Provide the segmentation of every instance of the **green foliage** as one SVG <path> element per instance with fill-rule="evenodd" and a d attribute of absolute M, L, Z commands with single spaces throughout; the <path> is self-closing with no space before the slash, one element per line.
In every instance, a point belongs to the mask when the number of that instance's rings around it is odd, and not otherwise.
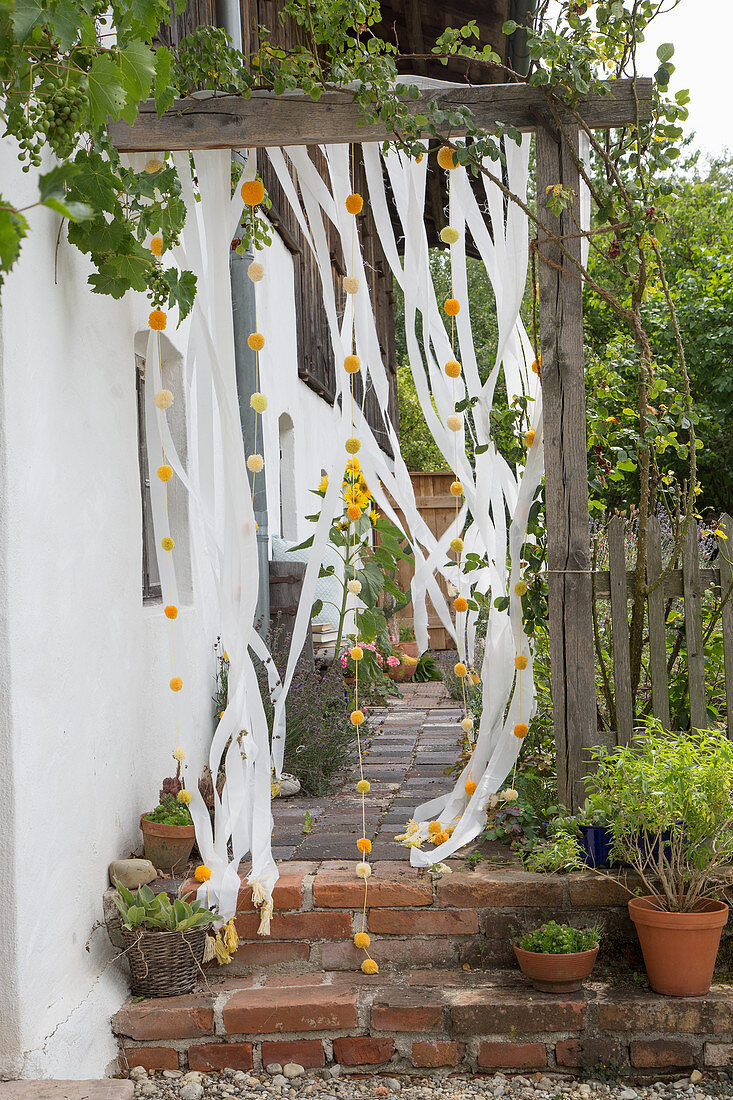
<path fill-rule="evenodd" d="M 527 871 L 538 873 L 555 873 L 581 869 L 585 866 L 582 849 L 574 833 L 564 830 L 558 830 L 552 836 L 540 841 L 529 851 L 524 860 L 524 866 Z"/>
<path fill-rule="evenodd" d="M 180 803 L 172 794 L 164 794 L 155 810 L 149 812 L 144 815 L 145 819 L 157 823 L 180 826 L 192 826 L 192 819 L 188 806 Z"/>
<path fill-rule="evenodd" d="M 598 946 L 601 938 L 601 927 L 597 924 L 585 929 L 578 929 L 566 924 L 560 924 L 554 921 L 550 921 L 533 930 L 524 932 L 516 941 L 518 947 L 524 951 L 548 954 L 567 954 L 588 951 Z"/>
<path fill-rule="evenodd" d="M 170 931 L 182 932 L 208 927 L 218 919 L 217 915 L 204 907 L 198 899 L 189 903 L 180 898 L 170 899 L 167 893 L 154 894 L 149 886 L 141 886 L 135 894 L 123 886 L 119 881 L 115 880 L 115 886 L 118 892 L 112 899 L 120 914 L 123 929 L 131 932 Z"/>
<path fill-rule="evenodd" d="M 646 892 L 653 895 L 663 910 L 688 912 L 700 899 L 711 894 L 722 880 L 729 880 L 733 852 L 733 744 L 722 731 L 668 732 L 652 721 L 645 733 L 635 737 L 631 744 L 611 751 L 601 746 L 590 751 L 597 770 L 586 781 L 590 796 L 599 796 L 612 810 L 609 826 L 613 836 L 612 857 L 632 864 L 642 877 Z"/>
<path fill-rule="evenodd" d="M 448 469 L 447 463 L 437 446 L 428 428 L 417 394 L 411 370 L 405 362 L 400 362 L 397 368 L 397 392 L 399 413 L 400 449 L 407 468 L 412 471 L 439 471 Z"/>
<path fill-rule="evenodd" d="M 413 681 L 418 682 L 423 682 L 438 681 L 443 679 L 441 672 L 434 658 L 427 653 L 423 653 L 419 659 L 413 677 Z"/>

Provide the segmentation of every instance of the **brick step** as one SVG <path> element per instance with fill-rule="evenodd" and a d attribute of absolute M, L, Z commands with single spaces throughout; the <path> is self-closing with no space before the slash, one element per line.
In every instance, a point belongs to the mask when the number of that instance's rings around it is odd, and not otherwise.
<path fill-rule="evenodd" d="M 580 926 L 602 921 L 606 929 L 605 946 L 616 962 L 623 958 L 637 960 L 637 939 L 626 908 L 629 891 L 620 884 L 585 871 L 565 876 L 534 875 L 514 868 L 464 870 L 458 861 L 453 872 L 439 877 L 417 871 L 405 862 L 378 861 L 374 864 L 367 897 L 366 929 L 372 937 L 372 952 L 382 969 L 391 970 L 407 967 L 514 966 L 510 935 L 515 927 L 538 924 L 547 919 L 569 920 Z M 264 967 L 287 972 L 351 971 L 358 968 L 363 956 L 352 946 L 353 934 L 363 928 L 363 883 L 354 875 L 353 862 L 283 862 L 273 896 L 275 910 L 268 939 L 256 935 L 259 921 L 243 871 L 236 920 L 241 946 L 227 972 L 231 976 L 255 973 Z M 192 880 L 183 889 L 188 892 L 199 888 Z M 629 874 L 628 885 L 632 891 L 637 881 Z"/>
<path fill-rule="evenodd" d="M 363 976 L 360 972 L 288 975 L 261 972 L 257 977 L 221 980 L 187 996 L 127 1002 L 113 1018 L 113 1030 L 120 1037 L 122 1069 L 142 1064 L 148 1069 L 261 1069 L 269 1063 L 295 1061 L 309 1069 L 339 1063 L 350 1072 L 466 1071 L 588 1069 L 614 1061 L 622 1073 L 652 1077 L 697 1068 L 733 1065 L 733 989 L 718 987 L 705 997 L 686 999 L 661 998 L 651 993 L 591 982 L 582 993 L 559 995 L 536 993 L 516 971 L 433 970 Z"/>

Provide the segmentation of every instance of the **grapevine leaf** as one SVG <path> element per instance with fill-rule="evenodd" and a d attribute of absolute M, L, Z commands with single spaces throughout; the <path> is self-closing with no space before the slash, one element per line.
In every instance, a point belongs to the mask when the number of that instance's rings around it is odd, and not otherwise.
<path fill-rule="evenodd" d="M 65 52 L 77 41 L 82 24 L 76 4 L 71 0 L 61 0 L 51 12 L 47 10 L 46 17 L 59 41 L 60 49 Z"/>
<path fill-rule="evenodd" d="M 118 60 L 123 84 L 128 97 L 128 104 L 132 104 L 136 112 L 139 101 L 146 98 L 149 94 L 156 71 L 156 63 L 155 54 L 142 40 L 131 40 L 120 53 Z"/>
<path fill-rule="evenodd" d="M 14 209 L 0 208 L 0 272 L 9 272 L 19 256 L 22 238 L 28 233 L 28 223 L 24 216 Z M 0 204 L 4 205 L 0 198 Z"/>
<path fill-rule="evenodd" d="M 172 268 L 164 271 L 164 278 L 169 287 L 169 297 L 168 304 L 169 308 L 176 305 L 179 311 L 179 324 L 190 313 L 196 293 L 196 276 L 191 272 L 187 271 L 179 272 Z"/>
<path fill-rule="evenodd" d="M 110 163 L 97 153 L 93 152 L 79 151 L 74 162 L 81 169 L 74 177 L 71 185 L 72 199 L 88 202 L 93 207 L 98 210 L 115 211 L 116 193 L 120 188 L 120 182 Z"/>
<path fill-rule="evenodd" d="M 165 46 L 159 46 L 155 53 L 155 82 L 154 89 L 157 114 L 161 116 L 173 103 L 175 96 L 175 90 L 171 83 L 171 72 L 172 54 Z"/>
<path fill-rule="evenodd" d="M 88 74 L 89 103 L 92 126 L 104 126 L 110 117 L 117 118 L 124 107 L 127 98 L 121 82 L 120 70 L 108 55 L 98 55 L 94 60 Z"/>
<path fill-rule="evenodd" d="M 41 0 L 16 0 L 11 20 L 16 40 L 20 45 L 24 42 L 36 25 L 43 22 L 44 13 L 44 7 Z"/>

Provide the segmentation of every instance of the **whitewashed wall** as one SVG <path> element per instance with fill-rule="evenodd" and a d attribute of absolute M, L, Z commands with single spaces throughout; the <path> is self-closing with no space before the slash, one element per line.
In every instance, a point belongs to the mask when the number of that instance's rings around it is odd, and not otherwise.
<path fill-rule="evenodd" d="M 138 461 L 134 346 L 136 333 L 146 331 L 149 307 L 143 295 L 128 295 L 121 303 L 90 292 L 86 284 L 89 266 L 61 237 L 55 282 L 53 268 L 60 218 L 40 207 L 29 212 L 31 228 L 19 263 L 3 288 L 0 321 L 1 390 L 0 457 L 0 758 L 3 762 L 0 804 L 0 975 L 0 1076 L 83 1078 L 102 1074 L 117 1052 L 108 1019 L 129 993 L 103 929 L 84 947 L 100 914 L 109 860 L 140 849 L 139 814 L 156 803 L 160 781 L 174 770 L 175 701 L 168 687 L 170 627 L 159 606 L 143 606 L 141 584 L 141 505 Z M 205 758 L 209 742 L 214 640 L 201 622 L 199 589 L 177 619 L 177 643 L 187 649 L 189 670 L 182 701 L 191 708 L 198 744 L 187 746 L 192 769 Z M 33 174 L 23 177 L 7 140 L 0 155 L 0 193 L 21 205 L 36 200 Z M 183 347 L 184 329 L 168 331 L 171 356 Z"/>

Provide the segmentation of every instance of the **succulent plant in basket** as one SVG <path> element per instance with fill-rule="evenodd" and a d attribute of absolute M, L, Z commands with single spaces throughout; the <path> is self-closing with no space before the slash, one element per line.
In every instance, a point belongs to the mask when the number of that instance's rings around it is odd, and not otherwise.
<path fill-rule="evenodd" d="M 597 957 L 601 932 L 599 925 L 584 929 L 578 929 L 566 924 L 549 921 L 538 928 L 519 935 L 513 944 L 514 951 L 522 971 L 530 980 L 535 989 L 546 992 L 563 993 L 580 989 L 584 980 L 589 977 Z"/>
<path fill-rule="evenodd" d="M 115 880 L 117 894 L 112 898 L 120 914 L 126 956 L 130 964 L 132 993 L 151 997 L 170 996 L 190 992 L 201 972 L 208 928 L 220 918 L 198 900 L 187 902 L 180 898 L 171 899 L 165 892 L 156 894 L 147 886 L 141 886 L 135 894 Z"/>

